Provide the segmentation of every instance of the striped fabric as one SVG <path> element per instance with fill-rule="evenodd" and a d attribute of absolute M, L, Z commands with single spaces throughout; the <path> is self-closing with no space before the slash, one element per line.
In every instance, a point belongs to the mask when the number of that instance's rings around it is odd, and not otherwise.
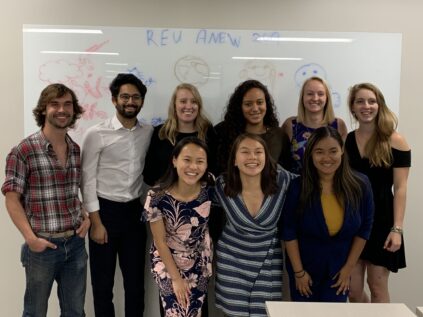
<path fill-rule="evenodd" d="M 279 192 L 275 195 L 266 197 L 258 214 L 255 218 L 250 215 L 244 204 L 240 195 L 234 198 L 230 198 L 224 195 L 224 181 L 222 177 L 218 178 L 216 184 L 216 192 L 219 202 L 226 212 L 227 222 L 217 246 L 216 305 L 227 315 L 232 316 L 261 317 L 267 316 L 265 308 L 265 301 L 282 300 L 282 279 L 283 259 L 278 232 L 278 223 L 289 183 L 296 176 L 282 169 L 278 173 Z"/>

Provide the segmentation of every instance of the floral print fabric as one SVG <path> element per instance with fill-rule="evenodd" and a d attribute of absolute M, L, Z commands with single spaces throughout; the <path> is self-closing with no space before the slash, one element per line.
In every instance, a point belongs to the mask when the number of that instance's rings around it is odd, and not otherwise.
<path fill-rule="evenodd" d="M 316 129 L 305 126 L 303 123 L 297 121 L 297 119 L 292 119 L 292 129 L 291 150 L 291 160 L 290 165 L 286 167 L 290 171 L 297 174 L 301 174 L 303 157 L 304 155 L 307 142 L 312 133 Z M 333 122 L 328 125 L 334 128 L 334 129 L 338 129 L 337 118 Z"/>
<path fill-rule="evenodd" d="M 192 201 L 184 202 L 177 200 L 168 192 L 160 193 L 153 189 L 149 191 L 145 205 L 145 216 L 147 221 L 151 222 L 163 220 L 166 231 L 166 242 L 183 279 L 187 280 L 191 291 L 189 308 L 185 309 L 178 302 L 173 292 L 172 280 L 153 241 L 150 251 L 151 262 L 152 266 L 151 270 L 154 278 L 159 287 L 160 295 L 166 316 L 184 316 L 191 317 L 200 316 L 203 303 L 207 292 L 208 282 L 212 272 L 212 244 L 208 229 L 208 221 L 210 212 L 212 189 L 204 185 L 198 197 Z"/>

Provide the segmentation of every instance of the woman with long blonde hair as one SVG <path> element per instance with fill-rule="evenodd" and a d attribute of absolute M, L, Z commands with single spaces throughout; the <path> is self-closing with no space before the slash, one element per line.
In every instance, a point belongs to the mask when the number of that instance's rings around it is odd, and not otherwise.
<path fill-rule="evenodd" d="M 215 153 L 215 132 L 211 123 L 204 113 L 204 105 L 200 94 L 198 90 L 194 85 L 187 83 L 182 83 L 177 86 L 172 95 L 168 108 L 168 117 L 164 123 L 155 127 L 153 133 L 147 154 L 143 174 L 145 183 L 150 186 L 156 185 L 163 176 L 168 168 L 172 163 L 172 153 L 177 143 L 183 139 L 190 137 L 196 137 L 207 144 L 210 153 Z M 209 159 L 208 170 L 214 173 L 214 159 Z M 208 317 L 207 305 L 202 305 L 202 309 L 203 316 Z M 160 306 L 160 315 L 164 316 L 163 306 Z"/>
<path fill-rule="evenodd" d="M 396 132 L 397 118 L 387 106 L 382 92 L 374 85 L 370 83 L 363 83 L 353 86 L 350 90 L 348 101 L 350 113 L 358 123 L 358 128 L 347 135 L 345 149 L 349 156 L 351 167 L 367 175 L 372 185 L 375 205 L 375 216 L 371 235 L 352 274 L 349 298 L 351 302 L 390 302 L 388 280 L 390 272 L 395 272 L 406 266 L 403 235 L 403 224 L 406 202 L 407 180 L 411 163 L 411 151 L 404 137 Z M 368 285 L 371 293 L 370 299 L 364 291 L 364 279 L 367 272 Z"/>
<path fill-rule="evenodd" d="M 170 162 L 172 151 L 178 141 L 186 137 L 196 137 L 206 142 L 211 152 L 214 153 L 215 132 L 211 123 L 204 113 L 204 108 L 202 99 L 198 90 L 194 85 L 187 83 L 182 83 L 177 86 L 174 91 L 171 98 L 168 109 L 168 117 L 164 123 L 155 127 L 151 140 L 146 159 L 144 171 L 144 182 L 149 185 L 152 186 L 163 176 Z M 213 164 L 209 164 L 209 171 L 214 171 Z"/>
<path fill-rule="evenodd" d="M 308 138 L 315 129 L 325 126 L 330 126 L 334 128 L 340 133 L 341 137 L 345 140 L 347 133 L 347 129 L 344 121 L 340 118 L 335 117 L 330 90 L 328 85 L 322 78 L 314 76 L 309 78 L 304 82 L 299 95 L 298 108 L 297 115 L 290 117 L 283 122 L 282 128 L 288 139 L 290 144 L 290 153 L 289 158 L 284 161 L 284 167 L 294 173 L 301 174 L 302 162 Z"/>

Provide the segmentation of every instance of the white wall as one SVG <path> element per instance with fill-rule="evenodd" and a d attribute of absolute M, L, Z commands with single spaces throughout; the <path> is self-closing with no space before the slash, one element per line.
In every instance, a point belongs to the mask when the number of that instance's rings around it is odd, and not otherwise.
<path fill-rule="evenodd" d="M 23 93 L 22 39 L 21 24 L 91 25 L 214 28 L 325 31 L 390 32 L 403 32 L 403 50 L 401 79 L 400 132 L 405 135 L 413 151 L 413 165 L 409 180 L 408 200 L 405 227 L 406 249 L 408 268 L 392 275 L 390 288 L 393 302 L 405 302 L 412 310 L 423 305 L 423 275 L 419 272 L 423 264 L 423 258 L 419 238 L 423 216 L 419 211 L 423 201 L 420 197 L 418 175 L 422 175 L 423 148 L 418 145 L 421 109 L 421 79 L 423 48 L 423 22 L 421 18 L 423 2 L 416 0 L 375 0 L 371 1 L 357 0 L 344 1 L 318 0 L 313 1 L 299 0 L 265 0 L 261 1 L 243 0 L 221 0 L 209 1 L 203 0 L 153 1 L 129 0 L 125 1 L 95 0 L 52 1 L 46 0 L 29 1 L 17 0 L 3 0 L 2 5 L 2 17 L 0 21 L 1 46 L 0 61 L 0 83 L 1 109 L 0 124 L 2 135 L 0 142 L 0 171 L 4 171 L 4 159 L 10 148 L 23 138 Z M 21 312 L 24 284 L 24 273 L 19 261 L 19 251 L 22 238 L 9 219 L 1 196 L 0 201 L 0 251 L 3 257 L 0 273 L 0 316 L 19 316 Z M 92 316 L 92 299 L 89 288 L 87 299 L 87 315 Z M 57 316 L 57 301 L 52 300 L 50 316 Z M 119 303 L 118 310 L 122 308 L 122 293 L 119 289 L 116 296 Z M 156 294 L 149 294 L 152 300 L 156 299 Z M 148 313 L 153 317 L 157 313 Z M 122 282 L 118 276 L 117 283 Z"/>

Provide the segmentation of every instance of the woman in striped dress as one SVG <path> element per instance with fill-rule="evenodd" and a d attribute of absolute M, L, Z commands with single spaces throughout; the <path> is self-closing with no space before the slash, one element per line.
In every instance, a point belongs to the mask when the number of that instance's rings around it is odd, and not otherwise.
<path fill-rule="evenodd" d="M 258 317 L 266 316 L 265 301 L 282 300 L 282 253 L 277 233 L 279 220 L 287 189 L 291 181 L 296 176 L 282 169 L 278 169 L 269 154 L 266 144 L 260 136 L 247 133 L 240 135 L 235 141 L 229 159 L 227 174 L 221 176 L 217 179 L 216 188 L 217 199 L 225 211 L 227 217 L 227 221 L 217 245 L 216 305 L 228 316 L 244 316 Z"/>

